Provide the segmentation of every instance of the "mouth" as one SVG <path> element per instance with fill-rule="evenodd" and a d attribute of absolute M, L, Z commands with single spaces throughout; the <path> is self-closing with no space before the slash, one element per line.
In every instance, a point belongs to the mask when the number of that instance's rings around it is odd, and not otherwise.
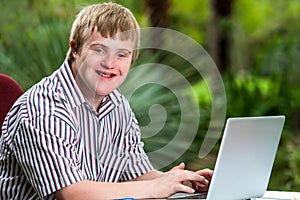
<path fill-rule="evenodd" d="M 105 73 L 98 70 L 96 70 L 96 73 L 100 76 L 106 78 L 111 78 L 117 75 L 110 73 Z"/>

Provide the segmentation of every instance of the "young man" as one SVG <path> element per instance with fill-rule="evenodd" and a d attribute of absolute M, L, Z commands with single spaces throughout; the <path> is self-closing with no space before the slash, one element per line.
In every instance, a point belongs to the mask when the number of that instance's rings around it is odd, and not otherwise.
<path fill-rule="evenodd" d="M 45 78 L 28 90 L 15 104 L 7 116 L 3 126 L 3 134 L 0 140 L 0 177 L 1 199 L 110 199 L 127 197 L 142 198 L 156 198 L 167 197 L 178 191 L 192 193 L 196 190 L 206 191 L 213 172 L 207 169 L 193 172 L 184 169 L 184 163 L 165 173 L 153 169 L 143 149 L 143 144 L 140 139 L 140 130 L 135 117 L 127 101 L 117 88 L 122 84 L 126 77 L 130 67 L 137 57 L 137 50 L 139 46 L 139 27 L 132 13 L 127 9 L 117 4 L 111 3 L 103 3 L 89 6 L 82 9 L 73 23 L 70 39 L 70 48 L 66 60 L 61 67 L 50 76 Z M 192 184 L 183 184 L 187 182 Z"/>

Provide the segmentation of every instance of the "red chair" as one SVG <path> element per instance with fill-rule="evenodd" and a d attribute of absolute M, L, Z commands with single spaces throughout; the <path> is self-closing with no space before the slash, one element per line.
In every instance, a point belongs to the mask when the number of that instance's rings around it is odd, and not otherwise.
<path fill-rule="evenodd" d="M 16 101 L 18 97 L 22 95 L 24 91 L 23 90 L 20 86 L 15 80 L 8 76 L 0 73 L 0 137 L 2 133 L 2 125 L 5 117 L 9 110 L 12 106 L 15 101 Z"/>

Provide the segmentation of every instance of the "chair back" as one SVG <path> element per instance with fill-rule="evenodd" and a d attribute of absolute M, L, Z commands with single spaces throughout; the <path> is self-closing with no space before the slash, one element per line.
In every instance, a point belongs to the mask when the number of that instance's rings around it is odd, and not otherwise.
<path fill-rule="evenodd" d="M 23 90 L 17 82 L 11 77 L 4 74 L 0 73 L 0 137 L 2 133 L 2 125 L 5 118 L 8 112 L 18 97 L 22 95 L 24 91 Z"/>

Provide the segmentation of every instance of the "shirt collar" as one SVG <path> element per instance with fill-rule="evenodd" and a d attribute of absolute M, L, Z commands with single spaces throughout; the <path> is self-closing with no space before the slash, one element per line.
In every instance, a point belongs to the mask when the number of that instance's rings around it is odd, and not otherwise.
<path fill-rule="evenodd" d="M 119 106 L 117 105 L 121 104 L 122 100 L 122 95 L 119 89 L 118 88 L 114 90 L 108 95 L 115 106 Z"/>
<path fill-rule="evenodd" d="M 59 78 L 62 85 L 63 90 L 67 98 L 67 100 L 71 105 L 73 107 L 79 106 L 80 105 L 85 102 L 86 102 L 86 100 L 78 87 L 76 82 L 74 78 L 70 67 L 66 59 L 60 68 L 59 67 L 58 78 Z"/>

